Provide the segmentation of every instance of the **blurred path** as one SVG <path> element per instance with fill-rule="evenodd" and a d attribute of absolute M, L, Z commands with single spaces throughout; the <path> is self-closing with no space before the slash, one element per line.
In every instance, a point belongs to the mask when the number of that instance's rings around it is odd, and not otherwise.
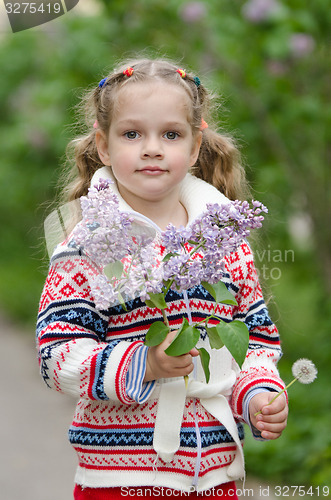
<path fill-rule="evenodd" d="M 0 435 L 0 500 L 72 500 L 73 480 L 76 467 L 76 457 L 67 439 L 67 432 L 74 409 L 74 400 L 47 388 L 39 374 L 35 345 L 34 333 L 32 330 L 23 332 L 3 318 L 0 313 L 1 365 Z M 260 496 L 261 488 L 267 487 L 259 482 L 248 479 L 245 484 L 245 490 L 240 497 L 254 499 L 265 498 L 274 499 L 272 492 L 263 491 L 264 495 Z M 242 483 L 238 483 L 238 489 L 242 488 Z"/>
<path fill-rule="evenodd" d="M 35 346 L 34 331 L 21 332 L 0 316 L 1 363 L 0 438 L 0 496 L 2 500 L 72 500 L 73 481 L 76 464 L 75 454 L 67 440 L 66 432 L 70 424 L 74 406 L 74 400 L 48 389 L 39 374 Z"/>

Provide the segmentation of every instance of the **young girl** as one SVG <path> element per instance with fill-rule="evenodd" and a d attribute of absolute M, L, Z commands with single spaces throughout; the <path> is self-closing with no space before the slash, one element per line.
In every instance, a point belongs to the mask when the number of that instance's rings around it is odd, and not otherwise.
<path fill-rule="evenodd" d="M 202 494 L 236 498 L 235 480 L 245 477 L 242 451 L 243 431 L 242 421 L 249 424 L 255 437 L 262 439 L 278 439 L 286 425 L 287 405 L 285 397 L 280 397 L 268 406 L 274 391 L 281 391 L 284 386 L 275 367 L 281 353 L 277 329 L 271 321 L 262 296 L 250 248 L 245 240 L 225 261 L 224 281 L 237 300 L 238 306 L 217 306 L 217 317 L 230 321 L 236 318 L 246 323 L 250 333 L 250 341 L 245 363 L 240 371 L 227 349 L 211 350 L 204 334 L 199 341 L 211 354 L 211 378 L 207 385 L 197 359 L 197 348 L 182 356 L 170 357 L 165 352 L 184 316 L 191 321 L 202 321 L 214 307 L 213 299 L 200 284 L 183 294 L 169 290 L 167 297 L 167 313 L 172 330 L 163 343 L 155 347 L 144 346 L 145 333 L 154 321 L 162 320 L 161 311 L 136 299 L 126 303 L 126 311 L 119 305 L 100 312 L 96 307 L 88 281 L 96 269 L 88 256 L 70 244 L 70 236 L 54 252 L 40 304 L 37 333 L 41 371 L 47 386 L 79 398 L 68 438 L 78 454 L 79 463 L 75 480 L 74 499 L 111 499 L 123 496 L 180 495 L 186 493 L 192 497 Z M 197 77 L 164 60 L 138 60 L 124 66 L 105 77 L 88 96 L 86 108 L 89 129 L 86 135 L 75 140 L 75 180 L 66 190 L 68 200 L 77 200 L 101 179 L 111 179 L 122 210 L 128 212 L 142 224 L 159 232 L 169 224 L 186 226 L 205 211 L 207 203 L 222 203 L 245 196 L 247 192 L 245 180 L 238 153 L 230 139 L 212 130 L 206 123 L 210 100 L 206 89 Z M 187 389 L 183 389 L 184 375 L 190 375 Z"/>

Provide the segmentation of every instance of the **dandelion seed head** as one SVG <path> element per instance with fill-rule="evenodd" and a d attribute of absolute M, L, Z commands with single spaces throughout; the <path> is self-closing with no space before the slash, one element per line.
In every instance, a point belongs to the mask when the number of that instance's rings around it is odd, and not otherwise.
<path fill-rule="evenodd" d="M 316 379 L 317 375 L 317 370 L 313 362 L 308 359 L 303 358 L 297 360 L 292 366 L 292 373 L 295 378 L 300 382 L 304 384 L 310 384 Z"/>

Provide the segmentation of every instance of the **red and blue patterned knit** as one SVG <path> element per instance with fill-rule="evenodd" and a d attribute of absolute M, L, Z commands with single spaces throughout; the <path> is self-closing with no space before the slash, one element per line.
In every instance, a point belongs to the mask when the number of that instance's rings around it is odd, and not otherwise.
<path fill-rule="evenodd" d="M 139 362 L 135 364 L 137 372 L 132 377 L 140 380 L 138 389 L 130 392 L 128 388 L 133 359 L 140 359 L 143 367 L 147 348 L 143 344 L 146 332 L 154 321 L 162 320 L 161 311 L 148 307 L 138 299 L 127 302 L 127 312 L 120 305 L 101 312 L 95 308 L 89 282 L 97 271 L 91 261 L 69 245 L 61 244 L 54 254 L 40 303 L 37 334 L 41 373 L 48 386 L 78 399 L 75 415 L 69 431 L 69 438 L 78 455 L 79 461 L 75 482 L 87 487 L 140 486 L 162 486 L 189 491 L 196 477 L 200 491 L 230 481 L 227 472 L 236 452 L 236 446 L 228 430 L 206 410 L 198 398 L 186 398 L 180 434 L 180 446 L 170 464 L 159 458 L 153 447 L 153 437 L 158 401 L 154 394 L 158 382 L 141 383 L 143 375 L 139 374 Z M 239 437 L 243 440 L 243 401 L 251 389 L 262 388 L 279 391 L 284 387 L 276 368 L 281 352 L 277 329 L 270 319 L 262 295 L 250 248 L 244 241 L 241 246 L 226 259 L 224 281 L 237 300 L 239 306 L 218 305 L 216 315 L 227 322 L 237 318 L 246 323 L 250 332 L 250 342 L 245 363 L 237 375 L 229 402 L 238 426 Z M 209 315 L 214 307 L 214 300 L 201 285 L 189 290 L 185 301 L 182 295 L 170 290 L 167 296 L 169 322 L 172 328 L 178 327 L 182 319 L 190 314 L 192 321 L 201 321 Z M 222 377 L 234 365 L 228 350 L 216 376 Z M 201 328 L 201 345 L 210 350 L 205 331 Z M 168 414 L 171 420 L 171 401 Z"/>

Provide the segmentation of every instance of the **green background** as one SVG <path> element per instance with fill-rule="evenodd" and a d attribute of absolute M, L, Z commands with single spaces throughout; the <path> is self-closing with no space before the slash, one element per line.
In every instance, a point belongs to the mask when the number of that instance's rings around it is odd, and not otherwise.
<path fill-rule="evenodd" d="M 271 313 L 281 332 L 284 354 L 279 366 L 283 379 L 288 382 L 292 379 L 291 365 L 299 357 L 311 358 L 319 370 L 318 379 L 310 386 L 295 384 L 290 390 L 290 416 L 286 433 L 276 442 L 259 443 L 248 437 L 246 445 L 247 472 L 271 483 L 321 486 L 331 484 L 331 398 L 329 368 L 331 361 L 331 271 L 330 100 L 330 55 L 331 9 L 325 0 L 256 1 L 210 0 L 203 2 L 188 2 L 181 0 L 164 0 L 109 1 L 93 0 L 85 13 L 77 9 L 39 28 L 16 33 L 2 32 L 0 39 L 0 182 L 2 193 L 0 200 L 0 308 L 9 316 L 33 333 L 39 299 L 48 265 L 43 239 L 43 220 L 48 212 L 46 204 L 53 199 L 67 143 L 74 135 L 75 109 L 81 90 L 97 84 L 113 64 L 132 55 L 164 55 L 177 60 L 182 67 L 193 70 L 211 90 L 222 96 L 215 116 L 222 128 L 235 136 L 241 148 L 255 197 L 268 206 L 269 214 L 255 244 L 255 258 Z"/>

